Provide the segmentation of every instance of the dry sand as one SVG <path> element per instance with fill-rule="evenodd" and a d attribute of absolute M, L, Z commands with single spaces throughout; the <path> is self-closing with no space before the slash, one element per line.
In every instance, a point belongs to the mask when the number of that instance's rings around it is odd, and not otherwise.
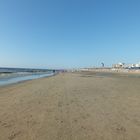
<path fill-rule="evenodd" d="M 60 74 L 53 77 L 34 80 L 22 83 L 4 87 L 0 88 L 0 140 L 140 140 L 140 77 L 133 75 L 128 76 L 127 74 L 111 74 L 88 72 L 84 72 L 80 73 L 70 73 Z"/>

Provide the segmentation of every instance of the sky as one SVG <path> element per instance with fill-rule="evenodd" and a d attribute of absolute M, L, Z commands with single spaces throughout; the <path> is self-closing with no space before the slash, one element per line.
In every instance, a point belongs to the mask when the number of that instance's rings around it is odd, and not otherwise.
<path fill-rule="evenodd" d="M 71 68 L 94 67 L 99 67 L 103 61 L 106 66 L 110 66 L 114 63 L 122 62 L 129 63 L 136 63 L 140 61 L 140 0 L 0 0 L 0 67 L 15 67 L 38 68 Z"/>

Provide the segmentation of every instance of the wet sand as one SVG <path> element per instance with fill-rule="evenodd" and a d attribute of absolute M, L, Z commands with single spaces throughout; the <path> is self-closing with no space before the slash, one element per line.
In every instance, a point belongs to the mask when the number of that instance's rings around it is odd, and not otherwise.
<path fill-rule="evenodd" d="M 139 140 L 140 138 L 140 78 L 138 75 L 118 74 L 111 74 L 91 72 L 83 72 L 79 73 L 70 73 L 60 74 L 53 77 L 38 79 L 0 88 L 0 140 Z"/>

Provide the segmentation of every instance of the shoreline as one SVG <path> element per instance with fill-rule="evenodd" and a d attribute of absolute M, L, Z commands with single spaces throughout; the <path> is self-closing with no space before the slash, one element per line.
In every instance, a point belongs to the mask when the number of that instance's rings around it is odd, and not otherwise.
<path fill-rule="evenodd" d="M 21 78 L 21 80 L 13 81 L 13 82 L 7 83 L 5 82 L 5 84 L 0 85 L 0 89 L 1 87 L 6 87 L 11 85 L 15 85 L 15 84 L 23 83 L 23 82 L 32 81 L 32 80 L 42 79 L 42 78 L 48 78 L 57 75 L 55 73 L 47 74 L 47 75 L 45 74 L 44 75 L 37 75 L 42 77 L 33 77 L 34 75 L 29 75 L 29 76 L 14 77 L 14 78 L 9 78 L 9 80 L 18 79 L 18 78 Z M 32 78 L 28 78 L 28 77 L 32 77 Z M 35 75 L 35 76 L 37 76 Z M 23 78 L 23 79 L 22 79 Z"/>

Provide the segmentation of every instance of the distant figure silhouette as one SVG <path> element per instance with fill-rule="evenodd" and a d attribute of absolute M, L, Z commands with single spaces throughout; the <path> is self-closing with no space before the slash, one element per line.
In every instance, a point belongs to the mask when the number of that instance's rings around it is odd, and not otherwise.
<path fill-rule="evenodd" d="M 54 73 L 57 71 L 53 70 L 53 74 Z"/>
<path fill-rule="evenodd" d="M 104 67 L 104 63 L 103 62 L 101 63 L 102 67 Z"/>

